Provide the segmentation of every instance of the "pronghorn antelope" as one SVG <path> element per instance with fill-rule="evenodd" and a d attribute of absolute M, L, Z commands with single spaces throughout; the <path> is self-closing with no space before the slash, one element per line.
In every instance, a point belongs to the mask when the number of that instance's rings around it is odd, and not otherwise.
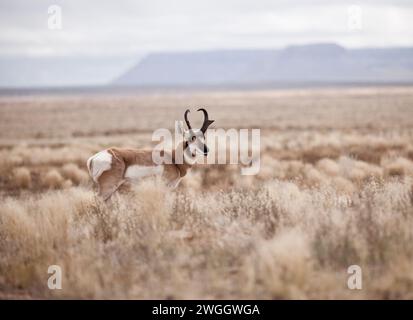
<path fill-rule="evenodd" d="M 188 130 L 183 129 L 182 122 L 177 122 L 177 129 L 178 133 L 183 135 L 183 141 L 169 154 L 162 154 L 171 160 L 166 164 L 158 164 L 154 162 L 152 155 L 152 150 L 148 150 L 121 148 L 112 147 L 108 149 L 101 151 L 91 157 L 87 161 L 87 166 L 89 173 L 93 180 L 98 186 L 98 194 L 106 201 L 126 182 L 135 182 L 147 176 L 162 176 L 171 188 L 176 188 L 181 180 L 196 161 L 196 153 L 206 156 L 209 150 L 205 143 L 205 134 L 207 129 L 215 120 L 209 120 L 207 111 L 202 108 L 197 111 L 202 111 L 204 115 L 204 121 L 201 129 L 192 129 L 187 116 L 190 111 L 186 110 L 184 117 Z M 177 159 L 183 159 L 178 162 Z"/>

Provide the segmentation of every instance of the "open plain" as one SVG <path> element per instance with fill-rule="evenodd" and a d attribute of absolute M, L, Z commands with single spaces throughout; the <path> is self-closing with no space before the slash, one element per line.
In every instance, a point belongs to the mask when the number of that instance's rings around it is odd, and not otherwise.
<path fill-rule="evenodd" d="M 137 94 L 81 94 L 0 96 L 0 298 L 207 299 L 365 299 L 413 299 L 413 87 L 366 87 L 362 88 L 141 93 Z M 151 133 L 158 128 L 173 129 L 175 120 L 183 120 L 183 113 L 189 106 L 193 111 L 204 106 L 215 121 L 213 128 L 261 128 L 261 167 L 258 175 L 242 176 L 237 165 L 198 165 L 182 182 L 177 190 L 170 191 L 159 181 L 148 180 L 117 197 L 115 203 L 108 207 L 97 198 L 86 168 L 86 160 L 94 153 L 109 146 L 152 147 Z M 62 269 L 62 290 L 50 290 L 47 285 L 49 265 L 59 265 Z M 361 266 L 363 290 L 349 290 L 347 268 L 352 265 Z M 192 111 L 193 123 L 200 125 L 203 117 Z"/>

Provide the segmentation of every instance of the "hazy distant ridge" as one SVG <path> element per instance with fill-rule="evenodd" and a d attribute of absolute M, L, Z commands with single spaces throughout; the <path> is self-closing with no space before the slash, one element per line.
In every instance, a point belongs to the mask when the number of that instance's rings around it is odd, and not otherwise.
<path fill-rule="evenodd" d="M 144 58 L 134 67 L 114 81 L 114 85 L 141 86 L 189 86 L 230 85 L 255 85 L 273 83 L 288 83 L 293 85 L 299 83 L 405 83 L 413 82 L 413 48 L 359 49 L 347 49 L 334 44 L 312 44 L 314 45 L 291 46 L 281 50 L 223 50 L 199 52 L 157 53 L 150 54 Z"/>

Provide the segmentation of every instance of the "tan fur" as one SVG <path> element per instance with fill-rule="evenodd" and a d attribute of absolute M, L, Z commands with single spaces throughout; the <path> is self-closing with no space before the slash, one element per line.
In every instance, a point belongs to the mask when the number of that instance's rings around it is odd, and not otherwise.
<path fill-rule="evenodd" d="M 97 179 L 98 189 L 99 195 L 105 200 L 109 199 L 113 193 L 117 191 L 128 179 L 124 177 L 127 168 L 134 165 L 145 166 L 158 166 L 152 159 L 152 150 L 145 150 L 113 147 L 106 150 L 112 155 L 112 161 L 110 169 L 103 172 Z M 191 167 L 189 164 L 176 164 L 175 157 L 178 151 L 177 150 L 183 150 L 182 145 L 180 145 L 173 152 L 171 156 L 172 164 L 163 164 L 162 176 L 168 184 L 176 188 L 177 184 L 176 181 L 185 176 Z M 93 162 L 88 162 L 89 171 L 92 165 L 93 167 Z"/>

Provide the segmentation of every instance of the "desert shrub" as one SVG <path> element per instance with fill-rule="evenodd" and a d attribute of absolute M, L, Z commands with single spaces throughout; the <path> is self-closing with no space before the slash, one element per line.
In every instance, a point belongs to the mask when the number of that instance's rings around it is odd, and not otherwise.
<path fill-rule="evenodd" d="M 56 189 L 61 187 L 64 181 L 64 180 L 60 173 L 55 169 L 52 169 L 48 171 L 42 179 L 42 186 L 50 189 Z"/>
<path fill-rule="evenodd" d="M 413 176 L 413 162 L 407 159 L 400 157 L 399 157 L 385 165 L 385 173 L 389 176 L 403 176 L 408 175 Z"/>
<path fill-rule="evenodd" d="M 85 183 L 89 180 L 89 176 L 85 171 L 80 169 L 77 165 L 72 163 L 67 163 L 69 164 L 65 164 L 61 170 L 62 174 L 64 178 L 69 179 L 76 185 L 80 184 Z"/>
<path fill-rule="evenodd" d="M 322 158 L 324 159 L 319 160 L 316 165 L 318 169 L 327 174 L 330 176 L 337 176 L 340 172 L 340 168 L 339 166 L 334 160 L 326 158 Z"/>
<path fill-rule="evenodd" d="M 309 243 L 304 234 L 298 230 L 290 229 L 286 229 L 272 239 L 259 241 L 256 242 L 256 249 L 252 254 L 248 263 L 254 265 L 254 282 L 256 286 L 263 286 L 270 298 L 277 299 L 300 299 L 307 298 L 309 279 L 313 276 L 313 265 Z"/>
<path fill-rule="evenodd" d="M 20 188 L 30 188 L 32 184 L 31 174 L 29 169 L 25 167 L 18 167 L 20 168 L 16 168 L 13 170 L 12 181 L 16 187 Z"/>

